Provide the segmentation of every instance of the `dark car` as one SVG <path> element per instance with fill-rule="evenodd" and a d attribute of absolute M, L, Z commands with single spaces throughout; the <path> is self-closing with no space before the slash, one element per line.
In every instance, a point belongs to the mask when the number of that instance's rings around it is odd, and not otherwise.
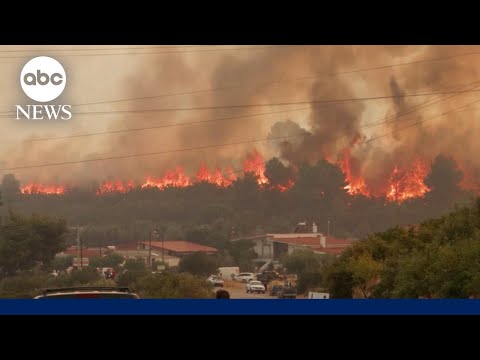
<path fill-rule="evenodd" d="M 269 296 L 278 296 L 278 294 L 282 289 L 283 286 L 281 285 L 273 285 L 270 290 L 269 294 L 271 295 Z"/>
<path fill-rule="evenodd" d="M 277 297 L 280 299 L 296 299 L 297 297 L 297 289 L 289 286 L 284 286 L 279 292 L 278 290 Z"/>
<path fill-rule="evenodd" d="M 283 278 L 282 277 L 278 272 L 274 271 L 265 271 L 258 275 L 257 276 L 257 280 L 264 282 L 266 281 L 269 282 L 274 280 L 278 280 Z"/>
<path fill-rule="evenodd" d="M 69 288 L 65 288 L 47 289 L 43 291 L 41 295 L 36 296 L 34 299 L 109 299 L 139 299 L 139 296 L 126 287 L 71 287 Z"/>

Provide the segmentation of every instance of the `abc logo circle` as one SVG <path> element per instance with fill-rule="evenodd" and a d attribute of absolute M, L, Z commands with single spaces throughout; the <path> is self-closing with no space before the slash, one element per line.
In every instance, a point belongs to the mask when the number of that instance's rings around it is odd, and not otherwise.
<path fill-rule="evenodd" d="M 21 86 L 26 95 L 33 100 L 39 102 L 48 102 L 53 100 L 60 96 L 64 89 L 66 84 L 66 74 L 62 65 L 56 60 L 50 57 L 44 56 L 40 56 L 32 59 L 25 64 L 20 75 L 20 80 Z"/>

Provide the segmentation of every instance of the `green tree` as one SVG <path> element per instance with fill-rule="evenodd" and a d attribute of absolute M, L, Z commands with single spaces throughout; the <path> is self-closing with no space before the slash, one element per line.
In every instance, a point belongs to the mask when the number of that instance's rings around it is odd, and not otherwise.
<path fill-rule="evenodd" d="M 46 274 L 30 272 L 15 276 L 7 277 L 1 280 L 0 281 L 0 298 L 32 298 L 40 294 L 41 290 L 49 286 L 53 279 Z"/>
<path fill-rule="evenodd" d="M 207 225 L 200 225 L 186 231 L 186 240 L 196 243 L 214 247 L 219 248 L 224 248 L 227 242 L 228 242 L 228 238 L 223 234 L 219 232 L 213 230 L 211 226 Z"/>
<path fill-rule="evenodd" d="M 61 271 L 68 269 L 69 267 L 73 265 L 73 260 L 74 256 L 70 255 L 66 255 L 68 256 L 57 256 L 50 262 L 50 266 L 49 267 L 54 270 Z"/>
<path fill-rule="evenodd" d="M 33 268 L 37 263 L 49 264 L 57 254 L 65 249 L 65 236 L 67 229 L 65 221 L 60 219 L 55 219 L 34 215 L 29 217 L 12 214 L 8 223 L 0 228 L 0 269 L 3 273 L 11 275 L 19 271 Z"/>
<path fill-rule="evenodd" d="M 127 259 L 123 268 L 128 271 L 145 271 L 146 269 L 146 264 L 144 260 L 142 259 Z"/>
<path fill-rule="evenodd" d="M 89 262 L 89 266 L 94 268 L 111 267 L 115 268 L 125 260 L 123 256 L 117 253 L 111 253 L 101 257 L 92 257 Z"/>
<path fill-rule="evenodd" d="M 295 250 L 290 254 L 285 256 L 282 262 L 289 273 L 295 273 L 298 277 L 298 292 L 305 292 L 313 288 L 326 287 L 326 271 L 327 267 L 333 260 L 331 256 L 327 255 L 317 254 L 310 250 Z"/>
<path fill-rule="evenodd" d="M 351 258 L 349 263 L 347 265 L 352 275 L 353 283 L 355 287 L 360 290 L 365 298 L 370 298 L 373 287 L 375 286 L 383 268 L 382 263 L 374 260 L 371 254 L 363 254 L 357 258 Z"/>
<path fill-rule="evenodd" d="M 193 254 L 185 256 L 180 260 L 179 267 L 179 271 L 186 272 L 197 275 L 206 276 L 216 273 L 216 269 L 218 268 L 216 260 L 213 256 L 204 253 L 198 252 Z"/>
<path fill-rule="evenodd" d="M 261 198 L 258 185 L 258 177 L 253 173 L 247 172 L 243 178 L 240 178 L 235 181 L 234 182 L 231 190 L 233 198 L 233 207 L 238 210 L 253 209 L 258 209 L 261 205 Z"/>
<path fill-rule="evenodd" d="M 269 184 L 274 186 L 279 185 L 286 185 L 293 177 L 290 169 L 284 165 L 279 159 L 274 157 L 266 163 L 265 172 L 264 174 L 269 181 Z"/>
<path fill-rule="evenodd" d="M 213 298 L 214 296 L 211 285 L 203 278 L 187 273 L 163 273 L 159 274 L 150 274 L 138 279 L 135 283 L 134 290 L 143 298 L 165 298 L 178 299 L 187 298 L 191 299 L 206 298 Z"/>
<path fill-rule="evenodd" d="M 322 255 L 316 254 L 312 251 L 307 249 L 305 250 L 295 250 L 290 254 L 286 256 L 282 263 L 283 263 L 289 273 L 300 273 L 309 268 L 317 268 L 321 267 L 322 263 L 321 259 Z"/>
<path fill-rule="evenodd" d="M 254 245 L 252 241 L 244 240 L 237 241 L 228 243 L 228 252 L 234 260 L 234 264 L 238 266 L 242 271 L 253 271 L 254 267 L 253 260 L 257 258 L 257 254 L 255 252 L 253 248 Z"/>
<path fill-rule="evenodd" d="M 146 270 L 127 270 L 122 272 L 117 276 L 116 281 L 118 286 L 125 286 L 134 289 L 136 288 L 136 283 L 139 279 L 144 277 L 148 275 L 149 274 Z"/>

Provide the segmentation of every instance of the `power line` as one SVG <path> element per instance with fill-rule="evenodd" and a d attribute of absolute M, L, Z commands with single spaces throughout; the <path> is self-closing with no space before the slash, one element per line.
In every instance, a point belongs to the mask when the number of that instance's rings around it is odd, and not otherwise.
<path fill-rule="evenodd" d="M 127 110 L 105 111 L 80 112 L 73 115 L 93 115 L 116 114 L 147 113 L 165 112 L 186 111 L 216 110 L 223 109 L 234 109 L 249 108 L 273 106 L 307 105 L 316 104 L 330 104 L 351 102 L 360 101 L 369 101 L 382 100 L 394 98 L 400 98 L 419 97 L 439 95 L 473 93 L 480 92 L 480 89 L 473 89 L 469 90 L 447 91 L 398 95 L 388 95 L 368 97 L 347 98 L 324 100 L 325 99 L 290 102 L 265 103 L 255 104 L 218 105 L 218 106 L 191 107 L 181 108 L 167 108 L 147 109 Z M 10 117 L 4 114 L 0 117 Z"/>
<path fill-rule="evenodd" d="M 463 105 L 452 110 L 446 111 L 440 114 L 437 114 L 422 120 L 416 122 L 402 128 L 398 129 L 392 131 L 363 141 L 358 143 L 357 145 L 363 145 L 390 135 L 394 134 L 394 133 L 408 129 L 433 119 L 439 117 L 455 112 L 480 102 L 480 99 L 476 100 L 476 101 Z M 224 174 L 223 177 L 227 176 L 232 175 L 236 173 L 244 171 L 244 169 L 238 169 L 231 172 Z M 269 160 L 260 163 L 265 165 Z M 333 140 L 337 141 L 338 139 Z M 301 135 L 305 136 L 304 134 Z"/>
<path fill-rule="evenodd" d="M 296 47 L 305 47 L 300 45 L 283 45 L 279 46 L 259 46 L 236 48 L 219 48 L 213 49 L 195 50 L 173 51 L 166 51 L 136 52 L 111 53 L 81 54 L 59 54 L 55 56 L 62 57 L 80 57 L 103 56 L 133 55 L 141 55 L 164 54 L 172 54 L 195 53 L 217 52 L 222 51 L 234 51 L 255 50 L 282 49 Z M 31 55 L 17 55 L 13 56 L 0 56 L 0 59 L 16 59 L 31 58 Z"/>
<path fill-rule="evenodd" d="M 0 53 L 29 52 L 54 52 L 61 51 L 59 52 L 78 51 L 106 51 L 129 50 L 146 50 L 151 49 L 186 48 L 210 47 L 221 46 L 226 46 L 224 45 L 179 45 L 175 46 L 150 46 L 128 47 L 119 47 L 97 48 L 82 48 L 60 49 L 44 48 L 28 49 L 16 50 L 12 49 L 6 50 L 0 50 Z"/>
<path fill-rule="evenodd" d="M 268 141 L 279 140 L 289 138 L 293 136 L 283 136 L 281 137 L 272 138 L 264 139 L 256 139 L 227 143 L 207 145 L 202 146 L 179 149 L 167 150 L 155 152 L 137 154 L 123 155 L 100 158 L 61 162 L 55 163 L 51 163 L 36 165 L 19 166 L 10 168 L 0 168 L 0 171 L 7 171 L 31 168 L 38 168 L 43 167 L 64 165 L 82 163 L 103 161 L 107 160 L 122 159 L 140 157 L 158 155 L 182 152 L 200 150 L 230 146 L 253 143 Z"/>
<path fill-rule="evenodd" d="M 312 79 L 324 76 L 332 77 L 376 70 L 401 66 L 430 62 L 449 60 L 454 58 L 475 55 L 480 55 L 480 52 L 469 52 L 450 56 L 406 62 L 359 69 L 351 70 L 342 72 L 328 73 L 318 73 L 314 75 L 304 76 L 292 79 L 278 80 L 271 81 L 266 83 L 254 86 L 236 85 L 214 88 L 173 93 L 168 93 L 156 95 L 130 98 L 109 100 L 94 102 L 81 103 L 77 104 L 71 104 L 74 106 L 81 106 L 96 105 L 131 101 L 155 99 L 156 98 L 170 97 L 190 95 L 234 89 L 238 88 L 251 87 L 259 88 L 281 83 Z"/>
<path fill-rule="evenodd" d="M 276 114 L 282 113 L 286 113 L 296 111 L 309 110 L 309 107 L 293 109 L 276 111 L 251 114 L 240 116 L 235 116 L 219 118 L 207 120 L 198 121 L 194 121 L 172 124 L 165 124 L 156 126 L 137 128 L 118 130 L 106 131 L 94 133 L 78 134 L 47 138 L 31 139 L 25 141 L 27 142 L 34 142 L 55 140 L 76 138 L 94 136 L 112 134 L 131 132 L 143 131 L 164 128 L 172 127 L 193 125 L 223 121 L 246 118 L 253 117 Z"/>
<path fill-rule="evenodd" d="M 364 143 L 368 143 L 375 140 L 382 138 L 397 132 L 405 130 L 423 123 L 432 119 L 446 115 L 450 113 L 456 112 L 460 110 L 480 102 L 480 99 L 479 99 L 475 101 L 461 106 L 449 111 L 446 111 L 440 114 L 435 115 L 422 120 L 418 121 L 400 129 L 395 130 L 372 138 L 365 141 Z"/>
<path fill-rule="evenodd" d="M 108 104 L 142 100 L 149 100 L 159 98 L 192 95 L 241 88 L 261 88 L 276 84 L 312 79 L 324 76 L 332 77 L 376 70 L 401 66 L 430 62 L 449 60 L 454 58 L 475 55 L 480 55 L 480 52 L 470 52 L 468 53 L 458 54 L 450 56 L 412 61 L 408 62 L 384 65 L 341 72 L 331 73 L 325 73 L 306 76 L 290 79 L 276 80 L 253 86 L 237 85 L 228 86 L 198 90 L 186 91 L 175 93 L 168 93 L 155 95 L 120 99 L 107 100 L 101 101 L 72 104 L 72 106 L 84 106 Z M 2 111 L 0 114 L 7 114 L 12 113 L 11 111 Z M 103 112 L 107 114 L 112 112 Z"/>
<path fill-rule="evenodd" d="M 35 142 L 68 139 L 104 135 L 130 132 L 134 132 L 165 128 L 181 126 L 195 125 L 199 124 L 210 123 L 253 117 L 283 113 L 286 113 L 294 111 L 302 111 L 310 109 L 308 108 L 301 108 L 251 114 L 240 116 L 234 116 L 198 121 L 194 121 L 172 124 L 166 124 L 148 127 L 137 128 L 117 130 L 105 131 L 93 133 L 77 134 L 46 138 L 32 139 L 26 140 L 26 142 Z M 396 114 L 390 117 L 386 117 L 376 122 L 368 124 L 360 129 L 361 130 L 386 123 L 391 119 L 396 119 L 418 110 L 438 103 L 459 95 L 460 94 L 455 94 L 449 96 L 444 99 L 438 98 L 413 107 L 402 113 Z M 480 81 L 477 81 L 461 87 L 467 87 L 479 83 Z"/>
<path fill-rule="evenodd" d="M 200 150 L 230 146 L 262 142 L 272 141 L 311 135 L 310 133 L 308 134 L 300 134 L 277 137 L 273 137 L 240 141 L 228 143 L 206 145 L 201 146 L 179 149 L 166 150 L 155 152 L 135 154 L 114 156 L 92 159 L 88 159 L 44 164 L 20 166 L 8 168 L 0 168 L 0 171 L 10 171 L 14 170 L 35 168 L 85 163 L 121 159 L 159 155 L 183 152 Z M 396 132 L 401 131 L 424 122 L 459 110 L 466 107 L 474 104 L 480 101 L 480 99 L 452 110 L 447 111 L 422 120 L 403 128 L 395 130 L 389 133 L 367 140 L 361 143 L 366 143 L 391 134 Z"/>
<path fill-rule="evenodd" d="M 445 97 L 444 98 L 440 97 L 430 100 L 418 105 L 411 108 L 402 113 L 397 114 L 393 116 L 391 116 L 391 120 L 398 119 L 396 118 L 402 117 L 409 114 L 421 109 L 431 106 L 455 97 L 462 94 L 453 94 L 453 95 Z M 382 121 L 379 121 L 371 123 L 365 125 L 362 129 L 363 130 L 385 123 L 392 121 L 387 121 L 388 118 L 386 118 Z M 468 87 L 475 86 L 472 90 L 478 88 L 480 82 L 478 80 L 474 82 L 462 87 Z"/>

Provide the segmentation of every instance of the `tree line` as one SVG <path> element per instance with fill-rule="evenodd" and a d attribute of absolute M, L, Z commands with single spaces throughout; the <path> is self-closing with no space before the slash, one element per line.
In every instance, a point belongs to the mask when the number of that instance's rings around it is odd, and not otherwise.
<path fill-rule="evenodd" d="M 186 188 L 171 187 L 161 190 L 156 188 L 136 189 L 125 194 L 115 193 L 98 196 L 89 190 L 79 188 L 70 190 L 64 195 L 21 195 L 19 181 L 11 174 L 4 176 L 1 185 L 6 207 L 22 214 L 39 213 L 56 217 L 64 217 L 70 226 L 81 225 L 86 246 L 110 245 L 148 240 L 152 228 L 164 228 L 164 238 L 188 240 L 224 249 L 228 244 L 230 238 L 272 232 L 290 232 L 298 221 L 310 221 L 318 223 L 318 231 L 326 233 L 328 226 L 331 234 L 336 236 L 361 238 L 375 232 L 383 231 L 395 225 L 416 224 L 431 217 L 441 216 L 454 208 L 454 204 L 464 204 L 474 197 L 473 193 L 461 189 L 460 185 L 463 175 L 452 158 L 437 156 L 424 182 L 432 190 L 423 197 L 407 200 L 401 203 L 389 202 L 384 197 L 372 198 L 361 195 L 353 196 L 347 194 L 345 176 L 339 167 L 324 160 L 312 165 L 304 163 L 296 172 L 294 185 L 289 191 L 281 192 L 274 185 L 284 184 L 294 176 L 291 170 L 276 158 L 271 159 L 266 165 L 265 175 L 272 186 L 259 187 L 255 176 L 249 173 L 238 179 L 229 188 L 220 188 L 210 183 L 198 183 Z"/>

